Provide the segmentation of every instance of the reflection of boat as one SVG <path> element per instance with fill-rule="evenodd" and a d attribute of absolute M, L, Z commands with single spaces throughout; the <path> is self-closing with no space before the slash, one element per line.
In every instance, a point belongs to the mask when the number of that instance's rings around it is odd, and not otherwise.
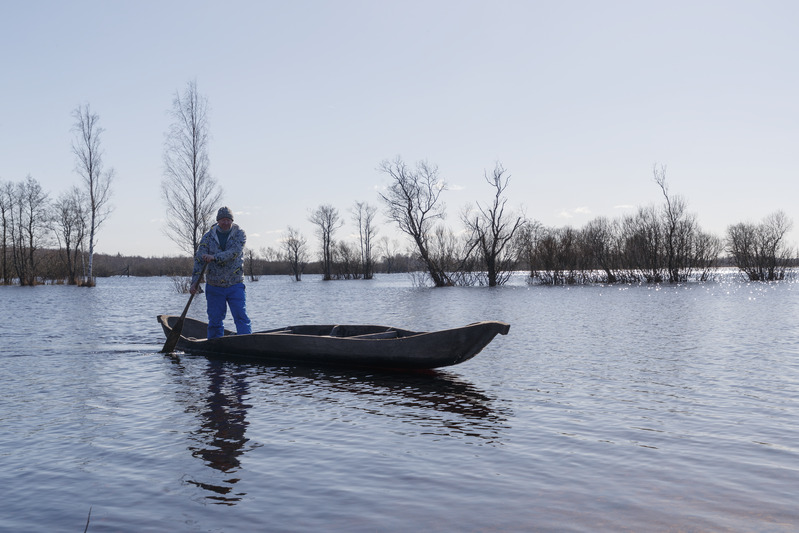
<path fill-rule="evenodd" d="M 439 435 L 443 438 L 465 439 L 478 445 L 500 445 L 505 438 L 510 412 L 509 402 L 490 395 L 455 373 L 444 370 L 417 372 L 393 372 L 359 368 L 294 365 L 277 366 L 250 361 L 234 361 L 211 358 L 182 357 L 174 353 L 170 358 L 177 404 L 189 415 L 193 425 L 185 433 L 187 440 L 186 451 L 200 461 L 188 468 L 180 480 L 198 489 L 203 501 L 210 504 L 234 506 L 246 499 L 253 481 L 252 464 L 260 464 L 267 459 L 255 450 L 264 446 L 270 447 L 266 455 L 279 454 L 281 445 L 295 442 L 295 430 L 305 435 L 313 435 L 306 408 L 313 405 L 313 415 L 330 423 L 374 428 L 376 432 L 387 431 L 404 435 Z M 264 424 L 279 429 L 264 437 Z M 340 417 L 341 409 L 347 410 L 347 417 Z M 326 425 L 317 431 L 325 434 Z M 268 444 L 258 439 L 268 438 Z"/>
<path fill-rule="evenodd" d="M 320 391 L 313 396 L 334 397 L 350 406 L 354 410 L 363 409 L 370 416 L 388 417 L 400 422 L 423 425 L 425 431 L 438 430 L 450 435 L 468 435 L 489 441 L 494 440 L 507 414 L 502 406 L 495 405 L 498 399 L 490 396 L 460 376 L 444 370 L 408 373 L 384 372 L 369 369 L 297 366 L 267 367 L 252 379 L 254 383 L 263 383 L 270 390 L 280 389 L 281 394 L 307 394 L 308 386 Z"/>
<path fill-rule="evenodd" d="M 187 317 L 176 349 L 190 353 L 214 356 L 231 356 L 256 358 L 260 360 L 315 365 L 341 365 L 407 369 L 427 369 L 454 365 L 472 358 L 484 348 L 498 334 L 507 335 L 510 326 L 504 322 L 488 321 L 475 323 L 459 328 L 430 332 L 416 332 L 392 327 L 368 325 L 301 325 L 237 336 L 228 331 L 220 338 L 206 340 L 207 324 Z M 159 314 L 158 319 L 168 337 L 179 317 Z"/>

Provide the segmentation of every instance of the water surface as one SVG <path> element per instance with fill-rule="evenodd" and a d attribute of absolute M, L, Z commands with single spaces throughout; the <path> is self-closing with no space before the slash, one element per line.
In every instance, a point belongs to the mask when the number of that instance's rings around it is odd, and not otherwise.
<path fill-rule="evenodd" d="M 371 281 L 323 282 L 312 276 L 297 284 L 284 277 L 264 277 L 248 286 L 248 305 L 255 330 L 301 323 L 377 323 L 415 329 L 441 329 L 487 319 L 508 321 L 512 329 L 467 363 L 428 374 L 403 374 L 329 368 L 278 367 L 158 353 L 164 340 L 154 315 L 180 313 L 187 300 L 167 278 L 102 278 L 95 289 L 68 287 L 0 287 L 2 303 L 0 482 L 3 493 L 2 531 L 83 531 L 91 507 L 90 531 L 643 531 L 795 531 L 799 526 L 796 493 L 799 482 L 799 297 L 794 283 L 750 284 L 731 277 L 722 282 L 673 286 L 528 287 L 521 276 L 504 288 L 416 289 L 405 276 L 391 275 Z M 196 298 L 189 316 L 204 317 L 204 299 Z"/>

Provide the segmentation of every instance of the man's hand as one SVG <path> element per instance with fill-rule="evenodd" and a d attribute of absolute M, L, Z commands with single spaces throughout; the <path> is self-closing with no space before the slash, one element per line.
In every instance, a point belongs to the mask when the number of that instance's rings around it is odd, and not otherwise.
<path fill-rule="evenodd" d="M 211 262 L 215 259 L 214 255 L 208 254 L 203 254 L 202 258 L 206 263 L 210 263 Z"/>

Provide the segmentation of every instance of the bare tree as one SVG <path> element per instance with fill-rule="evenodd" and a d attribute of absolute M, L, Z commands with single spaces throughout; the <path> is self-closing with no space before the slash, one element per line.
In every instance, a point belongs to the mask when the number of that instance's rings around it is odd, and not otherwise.
<path fill-rule="evenodd" d="M 322 254 L 323 280 L 332 280 L 332 255 L 333 233 L 344 224 L 340 219 L 338 210 L 331 205 L 325 204 L 318 207 L 309 217 L 309 221 L 317 226 L 317 234 L 320 240 Z"/>
<path fill-rule="evenodd" d="M 307 262 L 307 240 L 300 233 L 297 229 L 289 226 L 287 229 L 287 238 L 283 241 L 287 259 L 292 273 L 296 281 L 301 281 L 301 277 Z"/>
<path fill-rule="evenodd" d="M 687 213 L 687 203 L 683 197 L 669 194 L 666 182 L 666 167 L 656 165 L 653 170 L 654 178 L 664 197 L 664 203 L 662 215 L 663 221 L 665 264 L 669 282 L 674 283 L 687 280 L 692 268 L 691 257 L 693 239 L 697 230 L 696 216 Z"/>
<path fill-rule="evenodd" d="M 581 232 L 581 239 L 585 255 L 591 266 L 604 272 L 604 283 L 614 283 L 618 280 L 619 256 L 618 246 L 619 238 L 619 223 L 604 217 L 598 217 L 588 222 Z"/>
<path fill-rule="evenodd" d="M 789 264 L 793 251 L 787 244 L 784 239 L 793 228 L 793 221 L 781 210 L 766 216 L 763 222 L 763 244 L 764 256 L 768 258 L 766 272 L 770 279 L 784 279 L 785 273 Z"/>
<path fill-rule="evenodd" d="M 11 272 L 8 262 L 8 241 L 10 234 L 11 228 L 10 228 L 13 204 L 13 183 L 9 182 L 0 182 L 0 221 L 2 224 L 2 241 L 0 244 L 2 251 L 2 259 L 0 262 L 2 269 L 2 284 L 7 285 L 11 284 Z"/>
<path fill-rule="evenodd" d="M 476 242 L 463 233 L 456 234 L 448 227 L 443 224 L 437 224 L 432 233 L 429 249 L 431 259 L 446 273 L 452 285 L 471 286 L 480 282 L 481 272 L 478 266 L 477 256 L 474 252 L 476 247 Z"/>
<path fill-rule="evenodd" d="M 513 247 L 514 237 L 525 221 L 523 217 L 506 211 L 507 198 L 504 194 L 509 182 L 510 177 L 500 163 L 496 163 L 492 176 L 484 175 L 486 181 L 494 190 L 494 196 L 490 206 L 484 207 L 477 203 L 477 213 L 473 215 L 469 212 L 465 213 L 463 220 L 466 227 L 471 233 L 471 240 L 478 250 L 486 271 L 487 283 L 491 287 L 504 284 L 509 278 L 515 260 Z"/>
<path fill-rule="evenodd" d="M 344 241 L 338 241 L 332 246 L 333 262 L 333 274 L 336 279 L 358 279 L 362 278 L 362 264 L 357 249 L 350 244 Z"/>
<path fill-rule="evenodd" d="M 383 266 L 386 273 L 393 273 L 397 267 L 399 252 L 398 254 L 399 242 L 395 239 L 391 239 L 387 236 L 383 236 L 379 241 L 378 246 L 378 253 L 382 256 Z"/>
<path fill-rule="evenodd" d="M 443 267 L 437 263 L 430 252 L 430 241 L 435 222 L 445 217 L 445 207 L 439 197 L 446 188 L 446 184 L 438 178 L 438 168 L 422 161 L 417 163 L 415 169 L 410 168 L 398 157 L 393 161 L 384 160 L 378 168 L 390 177 L 391 181 L 385 193 L 379 194 L 387 209 L 387 217 L 398 225 L 401 231 L 411 237 L 415 244 L 420 258 L 436 287 L 449 286 L 453 285 L 453 281 Z"/>
<path fill-rule="evenodd" d="M 254 282 L 259 280 L 259 278 L 256 274 L 256 267 L 260 260 L 259 254 L 251 248 L 245 246 L 245 249 L 243 250 L 245 262 L 245 268 L 248 274 L 250 281 Z"/>
<path fill-rule="evenodd" d="M 270 247 L 261 247 L 260 252 L 260 256 L 262 260 L 268 263 L 272 263 L 282 261 L 281 257 L 280 250 L 274 248 Z"/>
<path fill-rule="evenodd" d="M 525 266 L 530 272 L 530 277 L 534 277 L 535 263 L 536 259 L 535 255 L 535 251 L 539 241 L 548 230 L 538 221 L 534 220 L 526 219 L 525 222 L 517 233 L 515 240 L 514 247 L 517 253 L 517 261 Z"/>
<path fill-rule="evenodd" d="M 67 272 L 67 284 L 74 285 L 79 282 L 78 269 L 78 261 L 79 253 L 84 241 L 86 226 L 86 217 L 84 210 L 87 204 L 84 192 L 74 185 L 71 189 L 61 194 L 54 205 L 54 216 L 53 225 L 54 233 L 59 243 L 59 253 Z"/>
<path fill-rule="evenodd" d="M 373 243 L 375 237 L 377 233 L 377 229 L 374 225 L 374 218 L 377 212 L 377 208 L 365 202 L 356 202 L 352 211 L 354 223 L 358 226 L 360 250 L 360 260 L 362 267 L 363 279 L 372 279 L 374 274 Z"/>
<path fill-rule="evenodd" d="M 785 243 L 784 238 L 794 225 L 783 211 L 778 211 L 767 216 L 760 224 L 748 223 L 738 223 L 727 228 L 727 245 L 736 265 L 747 277 L 751 281 L 772 281 L 784 279 L 791 255 L 791 250 Z"/>
<path fill-rule="evenodd" d="M 48 210 L 49 198 L 35 179 L 29 176 L 25 180 L 16 184 L 13 194 L 9 220 L 11 229 L 12 255 L 13 264 L 21 285 L 33 285 L 37 283 L 38 273 L 39 249 L 46 244 L 46 240 L 49 232 Z"/>
<path fill-rule="evenodd" d="M 538 230 L 531 266 L 531 277 L 539 280 L 540 283 L 551 285 L 569 285 L 584 281 L 585 273 L 582 268 L 579 246 L 579 233 L 570 227 L 563 228 L 542 228 Z"/>
<path fill-rule="evenodd" d="M 89 220 L 87 224 L 88 234 L 88 268 L 84 282 L 85 286 L 94 286 L 93 261 L 98 229 L 110 213 L 111 209 L 109 202 L 111 194 L 110 186 L 114 175 L 113 168 L 104 171 L 103 156 L 103 151 L 101 147 L 101 136 L 104 131 L 99 125 L 99 116 L 91 112 L 89 103 L 75 109 L 72 114 L 75 119 L 74 129 L 76 136 L 71 147 L 76 157 L 76 171 L 83 179 L 88 205 L 87 209 Z"/>
<path fill-rule="evenodd" d="M 263 275 L 276 274 L 282 273 L 286 262 L 285 246 L 281 244 L 281 248 L 268 247 L 262 246 L 259 250 L 259 273 Z"/>
<path fill-rule="evenodd" d="M 646 207 L 639 207 L 636 214 L 623 217 L 621 224 L 622 256 L 623 267 L 628 270 L 632 280 L 644 280 L 650 283 L 658 283 L 663 281 L 664 234 L 662 226 L 662 218 L 656 206 L 651 205 Z"/>
<path fill-rule="evenodd" d="M 694 240 L 694 267 L 699 270 L 697 279 L 701 281 L 707 281 L 711 276 L 712 269 L 716 266 L 718 258 L 723 249 L 723 245 L 722 240 L 718 237 L 705 232 L 699 231 Z"/>
<path fill-rule="evenodd" d="M 173 120 L 166 138 L 164 150 L 164 176 L 162 182 L 162 195 L 167 207 L 166 235 L 188 254 L 193 255 L 203 234 L 213 224 L 215 211 L 219 206 L 223 192 L 209 172 L 209 159 L 208 148 L 209 140 L 208 103 L 206 98 L 198 93 L 196 81 L 188 82 L 183 94 L 175 93 L 171 115 Z"/>

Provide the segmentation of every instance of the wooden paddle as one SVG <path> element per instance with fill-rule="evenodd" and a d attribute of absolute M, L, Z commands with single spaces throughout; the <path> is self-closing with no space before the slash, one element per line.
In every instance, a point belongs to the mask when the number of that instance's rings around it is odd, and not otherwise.
<path fill-rule="evenodd" d="M 195 293 L 192 293 L 181 315 L 173 327 L 160 353 L 172 353 L 181 335 L 186 315 Z M 199 284 L 208 264 L 206 261 L 202 268 L 197 283 L 199 289 Z"/>

